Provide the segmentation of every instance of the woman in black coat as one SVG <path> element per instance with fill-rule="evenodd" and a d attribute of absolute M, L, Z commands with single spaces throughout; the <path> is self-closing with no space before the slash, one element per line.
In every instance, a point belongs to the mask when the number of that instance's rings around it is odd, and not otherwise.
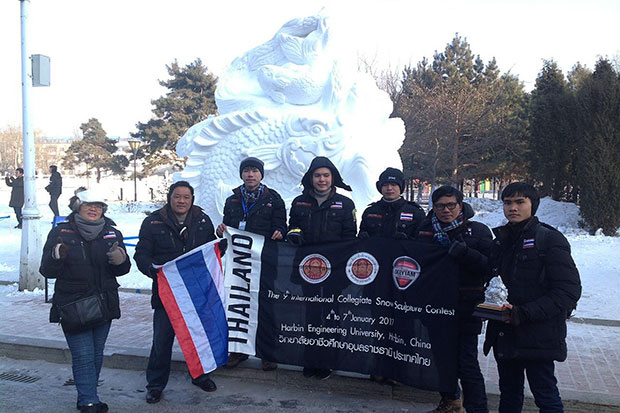
<path fill-rule="evenodd" d="M 40 272 L 45 278 L 56 278 L 50 314 L 50 322 L 60 322 L 72 356 L 72 366 L 75 384 L 78 393 L 77 406 L 82 412 L 107 412 L 109 407 L 98 399 L 97 384 L 103 361 L 103 352 L 112 320 L 120 318 L 120 312 L 117 277 L 128 273 L 131 265 L 125 249 L 121 232 L 114 228 L 114 221 L 104 216 L 107 206 L 102 197 L 90 189 L 77 194 L 77 201 L 73 203 L 74 212 L 68 216 L 68 222 L 61 223 L 50 231 L 43 252 Z M 103 319 L 92 325 L 80 328 L 70 327 L 60 314 L 60 308 L 70 303 L 100 293 L 103 310 Z"/>

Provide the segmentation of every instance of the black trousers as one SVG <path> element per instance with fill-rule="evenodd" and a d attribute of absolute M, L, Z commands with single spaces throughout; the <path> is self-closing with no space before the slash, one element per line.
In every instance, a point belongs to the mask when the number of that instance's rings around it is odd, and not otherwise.
<path fill-rule="evenodd" d="M 554 361 L 550 360 L 529 360 L 515 359 L 501 360 L 496 360 L 499 374 L 500 399 L 499 413 L 521 413 L 524 399 L 524 373 L 526 374 L 531 391 L 534 397 L 535 403 L 542 413 L 559 412 L 563 412 L 563 406 L 557 385 L 557 381 L 554 375 Z"/>
<path fill-rule="evenodd" d="M 53 212 L 54 214 L 54 216 L 59 216 L 58 201 L 59 195 L 52 195 L 51 193 L 50 198 L 51 198 L 50 201 L 49 206 Z"/>
<path fill-rule="evenodd" d="M 18 223 L 18 227 L 21 227 L 22 225 L 22 207 L 13 207 Z"/>

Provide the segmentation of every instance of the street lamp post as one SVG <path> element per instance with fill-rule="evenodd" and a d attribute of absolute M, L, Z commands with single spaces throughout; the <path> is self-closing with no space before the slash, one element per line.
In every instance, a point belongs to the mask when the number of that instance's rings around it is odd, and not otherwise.
<path fill-rule="evenodd" d="M 141 140 L 137 139 L 129 139 L 128 142 L 132 151 L 133 151 L 133 156 L 134 178 L 134 202 L 137 202 L 137 181 L 136 162 L 136 158 L 138 149 L 142 143 Z"/>

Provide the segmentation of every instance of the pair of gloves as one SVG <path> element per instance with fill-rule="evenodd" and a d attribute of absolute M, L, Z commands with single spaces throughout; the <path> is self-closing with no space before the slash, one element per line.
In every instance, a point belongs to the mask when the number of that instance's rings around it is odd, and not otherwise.
<path fill-rule="evenodd" d="M 108 263 L 115 266 L 123 264 L 125 261 L 127 256 L 125 250 L 119 247 L 119 243 L 115 242 L 110 248 L 106 254 L 108 258 Z M 63 241 L 61 237 L 58 237 L 55 245 L 52 249 L 52 258 L 56 260 L 65 259 L 68 254 L 68 247 Z"/>

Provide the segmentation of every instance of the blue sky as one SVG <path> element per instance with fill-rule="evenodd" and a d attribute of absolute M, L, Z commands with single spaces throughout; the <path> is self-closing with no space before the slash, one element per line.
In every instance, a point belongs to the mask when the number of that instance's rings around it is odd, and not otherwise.
<path fill-rule="evenodd" d="M 452 0 L 440 1 L 388 0 L 365 1 L 287 0 L 244 1 L 158 0 L 30 0 L 30 54 L 47 54 L 51 59 L 51 86 L 32 90 L 34 128 L 47 136 L 73 136 L 79 133 L 79 125 L 92 117 L 98 118 L 110 136 L 125 136 L 134 131 L 137 121 L 147 122 L 151 115 L 151 101 L 165 93 L 157 81 L 167 77 L 165 66 L 176 59 L 184 65 L 199 57 L 217 76 L 237 56 L 269 38 L 289 19 L 315 13 L 325 5 L 333 12 L 337 34 L 350 43 L 352 55 L 359 53 L 381 66 L 399 67 L 410 62 L 414 64 L 425 56 L 431 59 L 434 51 L 443 49 L 457 32 L 468 40 L 473 51 L 487 61 L 495 57 L 502 72 L 510 71 L 524 82 L 526 90 L 531 90 L 544 59 L 555 59 L 566 73 L 578 61 L 592 68 L 599 56 L 613 57 L 620 55 L 620 2 L 598 0 L 530 1 Z M 20 1 L 5 0 L 0 3 L 0 129 L 21 124 Z"/>

